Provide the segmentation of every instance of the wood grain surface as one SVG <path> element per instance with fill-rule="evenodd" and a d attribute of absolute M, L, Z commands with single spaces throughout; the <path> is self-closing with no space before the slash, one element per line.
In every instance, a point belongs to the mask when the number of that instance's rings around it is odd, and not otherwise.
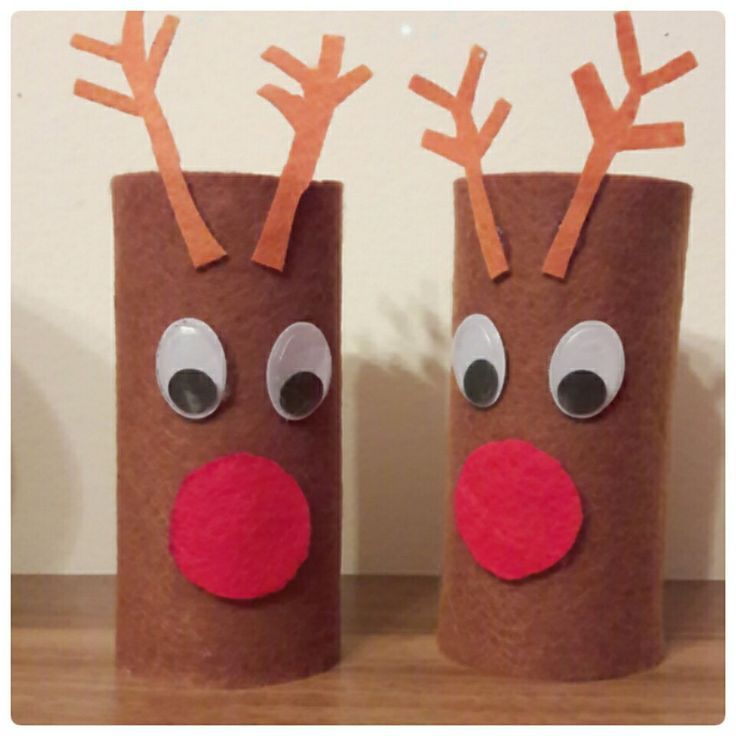
<path fill-rule="evenodd" d="M 671 582 L 666 585 L 665 604 L 668 655 L 658 668 L 623 679 L 582 683 L 551 683 L 486 677 L 446 660 L 436 649 L 435 633 L 438 581 L 430 577 L 343 577 L 343 660 L 335 670 L 298 682 L 246 690 L 187 689 L 116 677 L 114 666 L 114 578 L 107 576 L 14 576 L 12 583 L 12 718 L 18 724 L 128 724 L 304 723 L 311 724 L 533 724 L 548 723 L 617 724 L 716 724 L 724 717 L 724 584 L 719 582 Z"/>

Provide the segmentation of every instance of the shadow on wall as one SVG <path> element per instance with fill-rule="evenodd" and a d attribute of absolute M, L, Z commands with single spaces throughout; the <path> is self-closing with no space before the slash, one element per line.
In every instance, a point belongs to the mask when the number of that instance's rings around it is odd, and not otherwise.
<path fill-rule="evenodd" d="M 411 346 L 415 356 L 418 343 L 427 346 L 419 358 L 408 358 L 396 353 L 379 362 L 368 361 L 360 356 L 384 352 L 364 345 L 357 355 L 344 356 L 345 386 L 350 387 L 351 421 L 348 435 L 352 442 L 346 454 L 350 459 L 345 479 L 346 490 L 355 498 L 355 537 L 351 543 L 355 568 L 362 574 L 436 574 L 440 563 L 443 502 L 446 485 L 446 445 L 448 366 L 449 356 L 446 329 L 436 314 L 418 309 L 403 312 L 391 308 L 388 317 L 403 343 Z"/>
<path fill-rule="evenodd" d="M 100 389 L 111 380 L 109 367 L 54 325 L 15 302 L 12 306 L 11 431 L 11 481 L 12 569 L 18 573 L 68 573 L 68 562 L 79 536 L 83 513 L 83 477 L 89 468 L 82 468 L 77 458 L 80 443 L 86 450 L 95 449 L 94 417 L 100 414 Z M 83 432 L 82 428 L 70 429 L 81 417 L 89 419 L 89 434 L 74 437 L 73 432 Z M 92 467 L 109 464 L 109 457 L 101 451 L 87 464 Z M 109 443 L 109 436 L 98 441 Z M 114 476 L 108 485 L 114 488 Z"/>
<path fill-rule="evenodd" d="M 723 578 L 724 536 L 723 515 L 724 503 L 725 420 L 724 416 L 725 374 L 722 367 L 713 365 L 712 355 L 723 346 L 682 334 L 676 377 L 672 413 L 671 469 L 667 506 L 666 577 L 684 579 Z"/>

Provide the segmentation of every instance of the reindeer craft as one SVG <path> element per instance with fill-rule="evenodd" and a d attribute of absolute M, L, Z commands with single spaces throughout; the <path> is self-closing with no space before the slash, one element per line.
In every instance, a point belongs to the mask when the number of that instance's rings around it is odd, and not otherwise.
<path fill-rule="evenodd" d="M 510 108 L 502 99 L 479 129 L 472 120 L 471 108 L 485 52 L 475 46 L 456 96 L 418 76 L 410 81 L 411 90 L 451 111 L 458 130 L 454 139 L 428 130 L 422 145 L 466 167 L 466 178 L 455 182 L 455 229 L 453 383 L 450 402 L 450 474 L 438 641 L 449 657 L 493 674 L 568 680 L 611 678 L 654 665 L 663 655 L 661 589 L 669 414 L 677 346 L 691 191 L 687 184 L 643 177 L 604 175 L 618 150 L 683 145 L 682 123 L 634 125 L 640 96 L 686 73 L 697 64 L 690 52 L 654 71 L 643 74 L 630 14 L 617 13 L 615 19 L 623 70 L 630 88 L 619 108 L 614 109 L 592 64 L 581 67 L 572 76 L 595 140 L 582 174 L 526 173 L 482 176 L 480 161 Z"/>
<path fill-rule="evenodd" d="M 283 176 L 182 172 L 173 139 L 155 94 L 155 84 L 178 22 L 167 16 L 146 54 L 142 13 L 126 13 L 121 42 L 115 46 L 82 36 L 73 37 L 72 46 L 120 63 L 131 90 L 131 97 L 79 80 L 76 94 L 144 119 L 160 171 L 117 176 L 112 183 L 115 244 L 118 482 L 118 546 L 117 663 L 126 672 L 158 678 L 178 678 L 214 685 L 241 686 L 300 678 L 328 668 L 338 660 L 340 643 L 339 600 L 341 508 L 340 387 L 340 314 L 341 184 L 311 181 L 334 108 L 371 76 L 363 65 L 340 77 L 343 39 L 325 35 L 318 65 L 312 69 L 281 49 L 270 47 L 262 56 L 301 83 L 303 98 L 267 84 L 259 93 L 278 107 L 296 131 Z"/>

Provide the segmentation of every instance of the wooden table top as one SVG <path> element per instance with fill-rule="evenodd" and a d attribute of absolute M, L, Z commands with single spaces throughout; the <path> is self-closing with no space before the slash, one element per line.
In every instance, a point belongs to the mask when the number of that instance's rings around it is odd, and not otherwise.
<path fill-rule="evenodd" d="M 114 666 L 114 576 L 14 576 L 12 583 L 12 719 L 19 724 L 135 723 L 140 724 L 264 723 L 359 724 L 533 724 L 543 723 L 628 724 L 715 724 L 724 718 L 724 584 L 719 582 L 668 582 L 665 597 L 669 652 L 664 662 L 654 670 L 617 680 L 582 683 L 555 683 L 489 678 L 446 660 L 438 651 L 433 637 L 438 581 L 430 577 L 346 577 L 343 581 L 343 660 L 330 672 L 297 682 L 248 690 L 213 690 L 167 686 L 116 678 Z"/>

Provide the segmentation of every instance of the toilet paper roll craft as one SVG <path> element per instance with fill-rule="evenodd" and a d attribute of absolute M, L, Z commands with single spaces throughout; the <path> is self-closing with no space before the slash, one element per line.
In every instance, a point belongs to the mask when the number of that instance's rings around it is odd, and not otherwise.
<path fill-rule="evenodd" d="M 292 147 L 287 185 L 277 177 L 255 174 L 182 172 L 171 133 L 155 96 L 155 83 L 177 22 L 168 16 L 146 54 L 141 13 L 126 13 L 121 44 L 112 45 L 75 35 L 73 46 L 121 63 L 131 88 L 130 98 L 80 81 L 74 90 L 83 97 L 144 117 L 159 171 L 117 175 L 112 182 L 115 255 L 118 481 L 117 665 L 122 672 L 148 678 L 240 688 L 304 677 L 335 665 L 340 653 L 339 587 L 341 518 L 340 363 L 342 184 L 310 180 L 333 109 L 357 85 L 356 75 L 339 76 L 343 40 L 325 36 L 319 65 L 313 71 L 280 50 L 265 53 L 305 76 L 305 98 L 289 97 L 302 137 Z M 267 220 L 277 223 L 265 253 L 279 252 L 279 270 L 256 263 L 253 255 Z"/>
<path fill-rule="evenodd" d="M 592 66 L 587 65 L 573 75 L 596 140 L 582 175 L 555 173 L 509 173 L 483 176 L 484 193 L 508 252 L 509 274 L 492 280 L 470 174 L 455 182 L 455 241 L 453 303 L 453 342 L 449 434 L 451 486 L 448 496 L 438 635 L 439 648 L 450 658 L 491 674 L 557 680 L 585 680 L 620 676 L 655 665 L 663 656 L 662 611 L 662 566 L 671 396 L 675 367 L 691 197 L 688 184 L 647 177 L 603 174 L 602 163 L 622 148 L 679 145 L 685 140 L 681 123 L 633 124 L 639 96 L 685 73 L 696 64 L 689 53 L 648 74 L 642 74 L 631 19 L 627 13 L 615 15 L 619 46 L 630 90 L 619 108 L 613 110 Z M 577 255 L 570 265 L 570 245 Z"/>

